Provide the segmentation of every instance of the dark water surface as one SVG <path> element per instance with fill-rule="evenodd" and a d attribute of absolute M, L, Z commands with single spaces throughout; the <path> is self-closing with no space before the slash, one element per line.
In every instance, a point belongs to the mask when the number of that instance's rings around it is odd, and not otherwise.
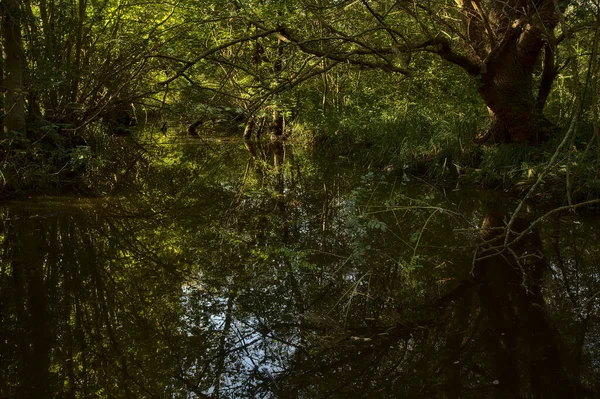
<path fill-rule="evenodd" d="M 459 189 L 438 189 L 398 170 L 361 170 L 342 157 L 334 163 L 281 144 L 206 141 L 189 144 L 165 144 L 152 153 L 141 153 L 133 167 L 122 167 L 114 179 L 128 180 L 129 193 L 105 199 L 40 198 L 0 205 L 0 398 L 593 398 L 600 389 L 600 223 L 594 217 L 554 213 L 508 249 L 500 252 L 504 239 L 494 239 L 518 203 L 502 193 Z M 514 225 L 511 241 L 545 210 L 526 208 Z"/>

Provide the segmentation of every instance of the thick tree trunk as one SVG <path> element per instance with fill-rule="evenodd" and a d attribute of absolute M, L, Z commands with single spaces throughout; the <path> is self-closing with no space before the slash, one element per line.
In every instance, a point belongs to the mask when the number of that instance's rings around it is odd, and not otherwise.
<path fill-rule="evenodd" d="M 25 132 L 26 127 L 24 87 L 25 57 L 22 45 L 21 22 L 21 12 L 19 0 L 2 0 L 2 7 L 3 12 L 2 19 L 3 54 L 4 64 L 4 86 L 6 90 L 4 105 L 4 112 L 6 116 L 4 120 L 4 131 L 8 132 L 12 131 Z"/>
<path fill-rule="evenodd" d="M 556 76 L 555 55 L 556 39 L 553 33 L 558 21 L 553 0 L 541 0 L 534 3 L 522 0 L 514 0 L 510 2 L 462 2 L 465 57 L 456 56 L 446 47 L 441 46 L 440 55 L 450 61 L 459 64 L 471 75 L 479 79 L 479 93 L 490 111 L 491 122 L 489 131 L 482 141 L 495 143 L 512 142 L 538 144 L 546 140 L 550 135 L 552 125 L 542 112 Z M 534 76 L 539 72 L 540 60 L 543 67 L 541 71 L 539 82 L 535 83 Z"/>
<path fill-rule="evenodd" d="M 481 77 L 483 83 L 478 90 L 480 95 L 488 107 L 491 118 L 491 124 L 487 139 L 494 142 L 512 142 L 538 144 L 546 140 L 552 124 L 544 116 L 542 112 L 544 99 L 535 100 L 534 91 L 534 69 L 541 54 L 544 43 L 541 34 L 532 28 L 516 29 L 514 34 L 508 36 L 503 46 L 486 66 L 487 70 Z M 547 91 L 552 81 L 545 81 Z M 548 97 L 544 92 L 539 94 Z"/>
<path fill-rule="evenodd" d="M 526 83 L 519 87 L 519 81 L 511 81 L 501 85 L 495 84 L 481 86 L 479 92 L 488 107 L 490 115 L 490 127 L 483 139 L 486 143 L 508 143 L 512 142 L 534 144 L 540 144 L 548 139 L 553 125 L 543 114 L 541 109 L 536 106 L 531 91 L 527 91 Z"/>
<path fill-rule="evenodd" d="M 514 58 L 510 57 L 499 60 L 492 77 L 487 80 L 485 74 L 483 78 L 484 84 L 479 87 L 479 94 L 486 104 L 490 113 L 491 121 L 490 128 L 485 140 L 497 143 L 512 142 L 538 144 L 547 140 L 553 124 L 542 113 L 544 100 L 534 98 L 533 79 L 533 71 L 524 70 Z M 548 96 L 543 92 L 539 94 Z M 539 53 L 537 49 L 532 50 Z"/>

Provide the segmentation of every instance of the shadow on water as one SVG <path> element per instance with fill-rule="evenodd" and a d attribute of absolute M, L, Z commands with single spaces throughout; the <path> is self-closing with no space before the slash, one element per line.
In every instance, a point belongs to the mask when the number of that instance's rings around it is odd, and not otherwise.
<path fill-rule="evenodd" d="M 518 238 L 506 251 L 502 229 L 515 202 L 496 193 L 469 190 L 448 192 L 418 182 L 401 171 L 359 171 L 346 160 L 330 163 L 281 143 L 208 142 L 204 145 L 173 144 L 131 182 L 131 194 L 102 200 L 40 199 L 8 204 L 0 210 L 0 397 L 23 398 L 240 398 L 249 397 L 314 398 L 344 397 L 403 398 L 596 398 L 600 390 L 599 259 L 599 220 L 568 215 L 552 217 L 527 230 L 536 215 L 532 210 L 514 223 L 508 241 Z"/>

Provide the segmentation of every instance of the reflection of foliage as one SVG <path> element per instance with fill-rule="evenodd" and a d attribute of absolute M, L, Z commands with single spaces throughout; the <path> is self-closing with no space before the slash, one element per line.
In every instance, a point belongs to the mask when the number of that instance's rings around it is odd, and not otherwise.
<path fill-rule="evenodd" d="M 470 272 L 478 232 L 471 229 L 482 221 L 480 193 L 454 192 L 446 196 L 432 188 L 412 186 L 406 176 L 335 168 L 290 147 L 275 164 L 273 149 L 266 146 L 254 155 L 239 147 L 210 144 L 175 152 L 163 147 L 144 155 L 145 168 L 119 176 L 127 182 L 120 190 L 140 190 L 138 195 L 117 197 L 107 201 L 69 201 L 65 204 L 32 203 L 0 210 L 0 355 L 7 366 L 0 371 L 0 396 L 30 397 L 45 390 L 57 396 L 142 397 L 171 398 L 204 397 L 341 397 L 444 397 L 453 392 L 467 398 L 493 397 L 499 373 L 492 344 L 493 320 L 481 300 Z M 550 318 L 555 321 L 568 349 L 579 354 L 581 381 L 593 388 L 598 371 L 596 360 L 599 325 L 595 299 L 600 286 L 596 274 L 595 228 L 564 218 L 559 235 L 546 228 L 543 242 L 553 270 L 544 289 Z M 519 380 L 528 393 L 528 373 L 526 356 L 518 360 Z M 466 228 L 457 235 L 454 228 Z"/>
<path fill-rule="evenodd" d="M 365 211 L 368 208 L 370 199 L 373 194 L 373 190 L 377 189 L 379 185 L 385 185 L 384 175 L 376 182 L 374 172 L 370 172 L 361 177 L 361 182 L 359 186 L 352 191 L 350 197 L 344 201 L 342 212 L 345 217 L 344 223 L 352 250 L 352 255 L 355 260 L 360 263 L 364 263 L 365 252 L 371 249 L 371 245 L 365 242 L 370 238 L 369 233 L 376 229 L 386 233 L 387 225 Z"/>

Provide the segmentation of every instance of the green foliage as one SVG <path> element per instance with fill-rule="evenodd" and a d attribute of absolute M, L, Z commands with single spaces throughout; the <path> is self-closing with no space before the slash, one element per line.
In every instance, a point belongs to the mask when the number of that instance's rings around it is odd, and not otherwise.
<path fill-rule="evenodd" d="M 487 130 L 488 114 L 481 97 L 481 76 L 474 79 L 465 73 L 465 67 L 441 50 L 469 58 L 464 41 L 467 35 L 448 34 L 447 48 L 425 43 L 432 37 L 444 37 L 447 26 L 462 30 L 465 10 L 453 3 L 433 2 L 412 12 L 404 3 L 385 1 L 370 3 L 325 2 L 321 8 L 309 1 L 241 2 L 198 0 L 175 3 L 150 3 L 137 0 L 93 2 L 46 1 L 22 3 L 24 43 L 27 60 L 26 83 L 30 144 L 22 144 L 33 158 L 27 161 L 20 153 L 3 163 L 3 187 L 24 188 L 17 177 L 48 173 L 48 186 L 58 185 L 49 166 L 73 158 L 67 167 L 73 172 L 85 170 L 84 165 L 114 176 L 104 167 L 120 163 L 100 158 L 94 147 L 77 141 L 76 137 L 102 142 L 105 134 L 130 132 L 130 127 L 121 128 L 123 116 L 151 122 L 175 121 L 184 131 L 192 122 L 211 122 L 201 132 L 212 130 L 224 134 L 238 134 L 250 117 L 262 121 L 265 130 L 278 115 L 283 118 L 287 133 L 296 143 L 316 149 L 333 158 L 352 159 L 379 169 L 404 169 L 429 179 L 454 179 L 468 175 L 467 179 L 484 185 L 507 184 L 546 159 L 542 155 L 520 156 L 517 150 L 481 150 L 476 138 Z M 570 146 L 590 146 L 584 158 L 587 163 L 598 150 L 598 33 L 590 28 L 598 20 L 598 7 L 588 1 L 572 2 L 564 14 L 573 31 L 569 40 L 576 56 L 580 83 L 565 68 L 571 55 L 562 41 L 555 54 L 558 75 L 546 106 L 546 115 L 559 126 L 553 133 L 555 147 L 560 141 L 560 131 L 567 126 L 574 112 L 580 113 L 580 123 Z M 535 84 L 540 84 L 543 64 L 539 62 L 532 76 Z M 582 111 L 572 109 L 578 91 L 582 91 Z M 52 148 L 37 145 L 38 136 L 55 141 Z M 2 135 L 3 142 L 18 146 L 18 138 Z M 66 128 L 51 135 L 43 131 L 58 126 Z M 497 4 L 485 2 L 489 13 Z M 25 164 L 38 165 L 27 172 Z M 560 36 L 563 27 L 559 25 L 555 33 Z"/>
<path fill-rule="evenodd" d="M 379 231 L 386 233 L 388 225 L 366 212 L 369 206 L 369 202 L 378 186 L 386 184 L 384 175 L 376 178 L 373 172 L 370 172 L 361 177 L 361 181 L 359 185 L 356 189 L 352 190 L 350 195 L 344 202 L 341 208 L 341 213 L 344 220 L 345 233 L 349 242 L 352 253 L 352 260 L 358 264 L 363 264 L 366 260 L 366 255 L 367 251 L 371 250 L 371 244 L 375 239 L 374 232 Z"/>
<path fill-rule="evenodd" d="M 92 149 L 86 145 L 75 145 L 70 136 L 60 133 L 64 126 L 56 125 L 48 125 L 40 129 L 40 136 L 34 139 L 28 138 L 26 134 L 13 132 L 0 142 L 0 148 L 4 149 L 4 157 L 0 162 L 1 181 L 4 183 L 0 187 L 0 196 L 17 194 L 21 195 L 42 190 L 70 190 L 78 186 L 83 172 L 92 158 Z"/>

